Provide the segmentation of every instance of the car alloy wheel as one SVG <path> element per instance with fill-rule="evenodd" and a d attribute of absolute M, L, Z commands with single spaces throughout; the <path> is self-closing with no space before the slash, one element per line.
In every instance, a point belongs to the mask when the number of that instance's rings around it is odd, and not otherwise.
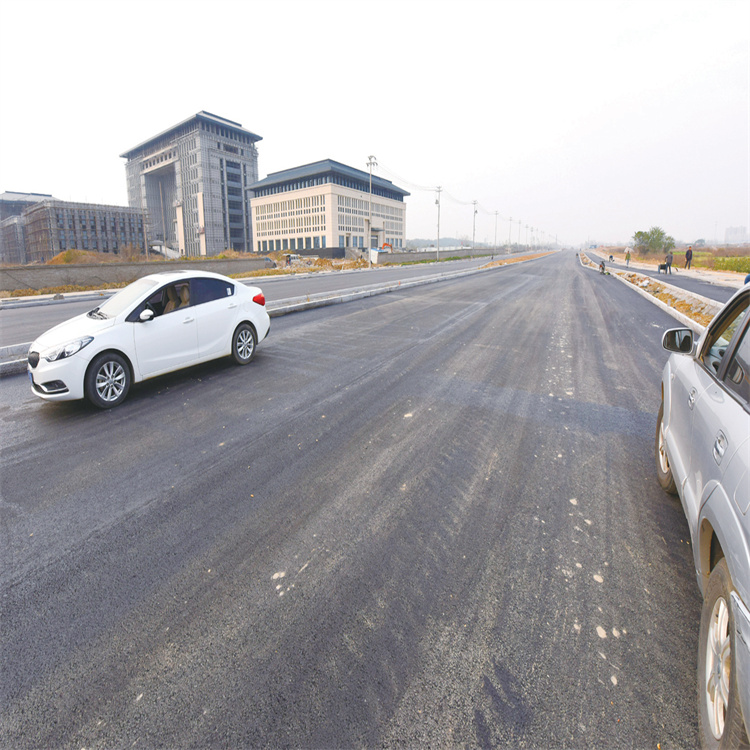
<path fill-rule="evenodd" d="M 129 390 L 131 379 L 129 367 L 123 357 L 115 353 L 105 353 L 94 359 L 86 375 L 85 390 L 87 396 L 92 403 L 99 408 L 109 408 L 119 405 L 125 398 Z"/>
<path fill-rule="evenodd" d="M 248 323 L 242 323 L 236 330 L 233 337 L 232 352 L 233 357 L 236 362 L 241 365 L 249 363 L 253 357 L 255 352 L 256 342 L 255 334 L 253 329 Z"/>
<path fill-rule="evenodd" d="M 665 430 L 663 417 L 664 409 L 663 401 L 658 412 L 655 441 L 655 451 L 657 475 L 661 487 L 669 494 L 676 494 L 677 490 L 673 474 L 671 469 L 666 451 Z"/>
<path fill-rule="evenodd" d="M 731 662 L 731 646 L 729 630 L 729 610 L 725 598 L 717 598 L 710 619 L 706 648 L 706 698 L 708 710 L 709 726 L 715 738 L 720 739 L 724 732 L 725 723 L 729 694 L 729 682 Z"/>
<path fill-rule="evenodd" d="M 706 585 L 700 629 L 698 667 L 699 723 L 702 746 L 706 748 L 731 748 L 746 747 L 747 741 L 736 678 L 734 617 L 731 608 L 730 595 L 734 588 L 726 561 L 723 557 L 715 566 Z"/>

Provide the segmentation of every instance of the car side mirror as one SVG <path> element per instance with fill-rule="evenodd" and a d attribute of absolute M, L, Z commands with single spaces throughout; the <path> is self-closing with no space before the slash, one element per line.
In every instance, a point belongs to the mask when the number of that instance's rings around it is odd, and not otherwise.
<path fill-rule="evenodd" d="M 663 348 L 670 352 L 683 353 L 688 354 L 692 352 L 693 346 L 693 331 L 688 328 L 678 328 L 676 329 L 670 329 L 665 332 L 662 339 L 662 344 Z"/>
<path fill-rule="evenodd" d="M 145 309 L 139 314 L 139 319 L 142 323 L 150 320 L 154 317 L 154 312 L 149 309 Z"/>

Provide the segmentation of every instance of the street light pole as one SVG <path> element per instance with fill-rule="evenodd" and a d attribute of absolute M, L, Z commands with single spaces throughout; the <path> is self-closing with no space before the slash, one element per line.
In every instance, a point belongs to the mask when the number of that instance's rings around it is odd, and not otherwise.
<path fill-rule="evenodd" d="M 377 164 L 375 155 L 368 156 L 369 178 L 369 196 L 368 229 L 366 241 L 368 256 L 368 268 L 371 268 L 371 252 L 372 230 L 372 167 Z"/>
<path fill-rule="evenodd" d="M 473 224 L 472 247 L 473 252 L 475 248 L 475 230 L 477 210 L 476 205 L 477 207 L 478 200 L 472 201 L 474 209 L 473 214 Z"/>
<path fill-rule="evenodd" d="M 436 262 L 439 262 L 440 231 L 440 194 L 442 190 L 441 185 L 436 188 L 437 193 L 437 197 L 435 202 L 437 206 L 437 234 L 436 257 Z"/>

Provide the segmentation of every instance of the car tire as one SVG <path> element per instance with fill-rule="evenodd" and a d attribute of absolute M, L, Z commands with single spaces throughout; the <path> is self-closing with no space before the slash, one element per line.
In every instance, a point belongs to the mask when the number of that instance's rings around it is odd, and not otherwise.
<path fill-rule="evenodd" d="M 677 493 L 676 485 L 666 452 L 663 419 L 664 405 L 662 401 L 659 410 L 657 420 L 655 443 L 655 454 L 657 475 L 659 483 L 666 492 L 673 495 Z"/>
<path fill-rule="evenodd" d="M 705 591 L 700 628 L 697 678 L 699 705 L 699 728 L 702 748 L 745 748 L 748 744 L 736 680 L 735 641 L 735 627 L 730 595 L 734 588 L 726 561 L 723 557 L 715 566 L 709 578 Z"/>
<path fill-rule="evenodd" d="M 120 355 L 114 352 L 105 352 L 94 358 L 87 371 L 85 378 L 84 389 L 87 398 L 96 408 L 108 409 L 119 405 L 127 396 L 131 383 L 130 369 L 126 360 Z"/>
<path fill-rule="evenodd" d="M 256 335 L 252 326 L 247 323 L 243 323 L 238 326 L 233 335 L 232 342 L 232 356 L 235 362 L 240 365 L 246 365 L 252 360 L 255 353 L 256 345 Z"/>

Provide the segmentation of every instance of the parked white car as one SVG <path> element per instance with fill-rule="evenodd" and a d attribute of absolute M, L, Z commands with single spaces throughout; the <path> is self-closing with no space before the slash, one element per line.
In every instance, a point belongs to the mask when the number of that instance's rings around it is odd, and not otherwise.
<path fill-rule="evenodd" d="M 46 400 L 57 401 L 87 398 L 100 409 L 118 406 L 126 397 L 132 383 L 224 356 L 232 356 L 238 364 L 245 365 L 252 360 L 257 344 L 267 336 L 270 324 L 263 294 L 258 287 L 244 285 L 224 276 L 210 272 L 181 270 L 144 276 L 121 290 L 97 308 L 53 327 L 32 343 L 28 356 L 28 371 L 33 393 Z"/>
<path fill-rule="evenodd" d="M 658 478 L 663 489 L 679 495 L 689 526 L 698 583 L 704 598 L 700 627 L 697 677 L 699 704 L 699 723 L 702 746 L 709 748 L 745 748 L 750 730 L 750 516 L 750 317 L 750 284 L 731 298 L 696 343 L 691 329 L 671 329 L 664 334 L 663 347 L 672 353 L 662 375 L 662 404 L 658 414 L 655 451 Z"/>

